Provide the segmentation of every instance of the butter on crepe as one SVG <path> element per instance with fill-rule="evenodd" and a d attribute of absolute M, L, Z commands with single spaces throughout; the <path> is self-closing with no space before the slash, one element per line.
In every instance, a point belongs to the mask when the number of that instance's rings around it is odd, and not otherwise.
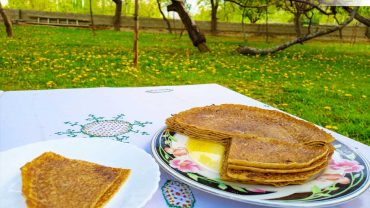
<path fill-rule="evenodd" d="M 46 152 L 25 165 L 21 168 L 22 178 L 22 191 L 28 207 L 33 208 L 45 207 L 66 208 L 74 208 L 87 207 L 92 208 L 103 207 L 119 189 L 127 179 L 130 173 L 129 169 L 112 168 L 80 160 L 69 159 L 52 152 Z"/>

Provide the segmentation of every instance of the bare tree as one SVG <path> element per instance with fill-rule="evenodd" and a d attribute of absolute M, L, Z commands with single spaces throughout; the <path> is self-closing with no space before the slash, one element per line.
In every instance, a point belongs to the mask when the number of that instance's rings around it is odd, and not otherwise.
<path fill-rule="evenodd" d="M 333 14 L 333 17 L 337 24 L 340 24 L 340 22 L 336 15 L 337 15 L 337 11 L 336 7 L 332 6 L 334 7 L 330 7 L 331 10 Z M 344 28 L 340 28 L 342 29 L 339 29 L 339 36 L 341 40 L 343 39 L 343 35 L 342 30 Z"/>
<path fill-rule="evenodd" d="M 250 22 L 250 23 L 254 24 L 259 20 L 261 19 L 262 15 L 266 10 L 267 9 L 261 8 L 254 8 L 246 10 L 244 16 L 247 17 Z"/>
<path fill-rule="evenodd" d="M 301 37 L 303 35 L 302 32 L 302 22 L 301 20 L 302 16 L 307 16 L 307 13 L 315 8 L 309 4 L 305 3 L 310 1 L 302 1 L 288 0 L 284 0 L 284 9 L 294 15 L 294 22 L 296 34 L 297 37 Z"/>
<path fill-rule="evenodd" d="M 11 20 L 10 19 L 5 12 L 2 6 L 1 1 L 0 3 L 0 14 L 4 22 L 5 28 L 6 28 L 6 32 L 8 37 L 13 37 L 13 33 Z"/>
<path fill-rule="evenodd" d="M 224 0 L 224 2 L 229 2 L 238 6 L 242 11 L 242 22 L 241 20 L 242 27 L 242 31 L 244 39 L 245 41 L 246 39 L 245 28 L 244 23 L 244 19 L 246 16 L 253 25 L 255 23 L 262 18 L 262 15 L 265 11 L 266 22 L 265 20 L 266 32 L 266 42 L 268 42 L 268 7 L 270 4 L 274 4 L 276 2 L 271 2 L 268 0 Z"/>
<path fill-rule="evenodd" d="M 315 4 L 315 1 L 307 0 L 291 0 L 293 1 L 306 4 L 311 6 L 312 7 L 317 11 L 324 15 L 333 15 L 334 20 L 339 24 L 339 21 L 336 15 L 337 13 L 337 8 L 340 8 L 338 7 L 334 6 L 326 7 L 324 8 L 320 7 L 320 1 L 317 1 Z M 368 27 L 367 30 L 369 30 L 370 24 L 370 18 L 367 18 L 363 16 L 359 13 L 360 9 L 364 9 L 369 11 L 369 7 L 361 7 L 356 13 L 354 17 L 354 19 L 355 19 L 363 24 Z M 342 8 L 350 15 L 353 10 L 353 9 L 347 6 L 342 6 L 341 9 Z M 339 30 L 340 36 L 342 39 L 342 29 Z"/>
<path fill-rule="evenodd" d="M 366 18 L 357 13 L 356 14 L 354 18 L 355 18 L 355 19 L 368 27 L 370 27 L 370 18 Z M 345 6 L 342 8 L 345 10 L 349 13 L 350 13 L 354 10 L 349 7 Z"/>
<path fill-rule="evenodd" d="M 167 28 L 170 34 L 172 34 L 172 32 L 171 25 L 169 21 L 165 15 L 162 9 L 160 0 L 156 0 L 157 2 L 158 7 L 163 19 L 167 25 Z"/>
<path fill-rule="evenodd" d="M 303 15 L 309 20 L 307 30 L 307 34 L 310 34 L 311 33 L 311 29 L 313 21 L 314 14 L 315 14 L 314 12 L 310 12 L 310 15 L 309 12 L 308 12 Z M 337 22 L 338 24 L 340 23 L 338 22 Z"/>
<path fill-rule="evenodd" d="M 268 6 L 268 4 L 255 5 L 257 4 L 263 2 L 261 1 L 265 2 L 265 0 L 258 0 L 260 1 L 254 0 L 225 0 L 225 2 L 229 2 L 238 6 L 242 11 L 242 18 L 243 18 L 247 17 L 249 21 L 253 24 L 260 20 L 262 15 L 266 10 L 266 9 Z"/>
<path fill-rule="evenodd" d="M 113 18 L 113 22 L 114 30 L 116 31 L 120 31 L 121 23 L 122 6 L 122 0 L 114 0 L 112 1 L 116 4 L 115 13 L 115 14 Z"/>
<path fill-rule="evenodd" d="M 332 27 L 325 30 L 318 31 L 313 33 L 307 34 L 301 37 L 297 37 L 296 39 L 287 42 L 278 46 L 266 49 L 260 49 L 244 46 L 238 48 L 237 51 L 238 52 L 242 54 L 249 55 L 254 55 L 259 54 L 264 55 L 274 53 L 285 49 L 291 46 L 299 43 L 301 44 L 306 41 L 325 35 L 339 30 L 343 28 L 349 24 L 354 18 L 358 9 L 358 7 L 356 7 L 356 8 L 352 10 L 349 17 L 341 24 Z"/>
<path fill-rule="evenodd" d="M 138 45 L 139 27 L 138 17 L 139 9 L 139 0 L 135 0 L 134 20 L 134 46 L 133 48 L 134 56 L 133 64 L 137 69 L 138 65 Z"/>
<path fill-rule="evenodd" d="M 167 6 L 167 10 L 169 11 L 173 11 L 178 13 L 181 19 L 181 20 L 185 27 L 192 42 L 194 46 L 198 48 L 200 52 L 206 52 L 210 51 L 210 50 L 206 44 L 206 39 L 203 33 L 201 33 L 195 22 L 192 20 L 188 12 L 186 11 L 183 0 L 171 0 L 171 4 Z"/>
<path fill-rule="evenodd" d="M 91 28 L 93 36 L 96 36 L 95 29 L 95 27 L 93 15 L 92 4 L 92 0 L 89 0 L 90 6 L 89 4 L 90 14 Z"/>
<path fill-rule="evenodd" d="M 246 8 L 243 8 L 242 13 L 241 22 L 242 26 L 242 30 L 244 41 L 246 41 L 246 35 L 245 30 L 244 19 L 246 11 Z"/>
<path fill-rule="evenodd" d="M 217 22 L 218 18 L 217 17 L 217 13 L 219 5 L 219 0 L 210 0 L 211 6 L 211 32 L 214 34 L 218 33 L 217 32 Z"/>
<path fill-rule="evenodd" d="M 266 7 L 265 10 L 265 26 L 266 30 L 265 37 L 265 42 L 268 43 L 269 41 L 269 29 L 268 18 L 269 16 L 268 7 Z M 270 0 L 266 0 L 267 5 L 270 3 Z"/>
<path fill-rule="evenodd" d="M 226 2 L 230 2 L 235 4 L 241 7 L 242 8 L 263 8 L 267 7 L 267 6 L 272 3 L 266 4 L 259 4 L 260 2 L 260 0 L 259 1 L 255 0 L 223 0 Z M 275 1 L 278 2 L 278 0 Z"/>

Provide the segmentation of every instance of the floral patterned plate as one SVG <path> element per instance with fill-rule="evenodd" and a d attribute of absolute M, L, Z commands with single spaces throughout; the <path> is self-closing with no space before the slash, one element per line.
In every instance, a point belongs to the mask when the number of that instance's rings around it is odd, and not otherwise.
<path fill-rule="evenodd" d="M 275 206 L 310 207 L 333 205 L 345 202 L 358 196 L 366 190 L 370 186 L 369 173 L 369 164 L 363 157 L 352 150 L 344 144 L 338 141 L 332 142 L 336 150 L 327 168 L 318 178 L 301 185 L 293 185 L 282 187 L 277 187 L 262 185 L 251 185 L 221 181 L 219 174 L 219 169 L 221 164 L 224 147 L 220 144 L 195 140 L 174 132 L 169 132 L 163 128 L 154 136 L 151 146 L 154 157 L 163 169 L 178 179 L 195 188 L 223 197 L 243 202 L 255 204 Z"/>

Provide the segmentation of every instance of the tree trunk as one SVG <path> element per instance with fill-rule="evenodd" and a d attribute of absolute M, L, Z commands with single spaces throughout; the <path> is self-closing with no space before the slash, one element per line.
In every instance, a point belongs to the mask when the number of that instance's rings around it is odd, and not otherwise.
<path fill-rule="evenodd" d="M 13 37 L 12 24 L 10 19 L 6 14 L 2 6 L 1 1 L 0 4 L 0 14 L 4 22 L 5 28 L 6 28 L 6 32 L 8 37 Z"/>
<path fill-rule="evenodd" d="M 122 0 L 113 0 L 113 1 L 116 5 L 114 19 L 113 17 L 113 22 L 114 30 L 116 31 L 120 31 L 121 23 L 122 6 Z"/>
<path fill-rule="evenodd" d="M 266 7 L 266 11 L 265 9 L 266 15 L 265 21 L 266 31 L 265 42 L 268 43 L 269 41 L 269 32 L 268 28 L 269 30 L 268 21 L 269 21 L 268 18 L 268 7 Z M 266 4 L 268 5 L 269 4 L 269 0 L 267 0 Z"/>
<path fill-rule="evenodd" d="M 95 35 L 96 37 L 95 28 L 93 15 L 92 4 L 92 0 L 89 1 L 90 5 L 90 15 L 91 25 L 91 29 L 94 37 Z"/>
<path fill-rule="evenodd" d="M 246 41 L 246 37 L 245 28 L 244 19 L 246 8 L 243 8 L 242 17 L 242 21 L 241 22 L 242 26 L 242 30 L 243 36 L 244 41 Z"/>
<path fill-rule="evenodd" d="M 181 0 L 171 0 L 172 4 L 166 7 L 168 11 L 173 11 L 178 13 L 181 19 L 181 20 L 185 27 L 192 42 L 194 46 L 198 48 L 200 52 L 209 52 L 210 50 L 207 46 L 205 37 L 203 33 L 201 33 L 199 29 L 195 23 L 190 17 L 184 6 L 184 2 Z"/>
<path fill-rule="evenodd" d="M 297 39 L 298 38 L 302 36 L 301 27 L 301 15 L 300 13 L 296 13 L 295 15 L 294 13 L 294 22 L 296 34 Z"/>
<path fill-rule="evenodd" d="M 309 34 L 302 36 L 304 37 L 299 37 L 291 41 L 289 41 L 285 43 L 272 48 L 262 49 L 255 48 L 243 46 L 236 49 L 236 51 L 242 54 L 247 55 L 255 55 L 259 54 L 260 55 L 264 55 L 274 53 L 285 49 L 293 45 L 316 38 L 339 30 L 345 27 L 346 26 L 353 20 L 356 13 L 358 9 L 358 7 L 356 7 L 351 13 L 350 17 L 349 17 L 341 24 L 337 26 L 324 30 Z"/>
<path fill-rule="evenodd" d="M 250 23 L 253 24 L 254 24 L 259 20 L 257 19 L 252 19 L 254 18 L 250 19 Z"/>
<path fill-rule="evenodd" d="M 218 0 L 211 0 L 211 30 L 212 34 L 216 34 L 217 32 L 217 16 L 218 4 Z"/>
<path fill-rule="evenodd" d="M 138 46 L 139 28 L 138 16 L 139 8 L 139 0 L 135 0 L 134 20 L 134 45 L 133 49 L 134 55 L 133 66 L 137 68 L 138 64 Z"/>
<path fill-rule="evenodd" d="M 162 10 L 160 2 L 160 0 L 157 0 L 157 3 L 158 7 L 163 19 L 167 25 L 167 28 L 170 34 L 172 34 L 172 31 L 171 26 L 169 21 L 166 17 L 163 11 Z"/>

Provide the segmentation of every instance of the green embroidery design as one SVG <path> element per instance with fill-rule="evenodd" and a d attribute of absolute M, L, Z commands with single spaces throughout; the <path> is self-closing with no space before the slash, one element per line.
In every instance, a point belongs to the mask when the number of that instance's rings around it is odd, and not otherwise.
<path fill-rule="evenodd" d="M 186 184 L 179 182 L 180 181 L 167 180 L 163 186 L 161 187 L 162 193 L 163 196 L 167 204 L 170 208 L 193 208 L 196 200 L 195 199 L 193 194 L 189 186 Z"/>
<path fill-rule="evenodd" d="M 76 122 L 67 121 L 63 123 L 71 127 L 65 131 L 59 132 L 54 133 L 60 135 L 65 135 L 69 137 L 74 137 L 86 135 L 90 137 L 110 138 L 122 142 L 129 143 L 129 134 L 135 133 L 133 134 L 150 135 L 146 131 L 142 131 L 136 128 L 138 127 L 142 128 L 149 124 L 152 124 L 152 122 L 144 121 L 146 122 L 137 121 L 129 122 L 124 119 L 125 115 L 124 114 L 120 114 L 110 119 L 107 119 L 103 117 L 99 117 L 92 114 L 90 114 L 87 119 L 84 119 L 88 122 L 83 124 Z"/>

